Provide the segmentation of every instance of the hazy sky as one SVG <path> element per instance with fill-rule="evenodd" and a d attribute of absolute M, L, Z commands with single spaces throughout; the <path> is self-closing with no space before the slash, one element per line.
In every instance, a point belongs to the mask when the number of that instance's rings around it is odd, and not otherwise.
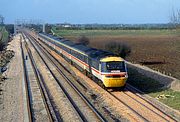
<path fill-rule="evenodd" d="M 77 23 L 102 23 L 106 24 L 113 23 L 119 24 L 118 23 L 130 24 L 141 23 L 165 23 L 169 22 L 171 13 L 172 13 L 172 9 L 180 9 L 180 0 L 0 0 L 0 14 L 4 16 L 6 23 L 13 23 L 17 19 L 41 19 L 48 23 L 58 23 L 66 22 L 79 24 Z"/>

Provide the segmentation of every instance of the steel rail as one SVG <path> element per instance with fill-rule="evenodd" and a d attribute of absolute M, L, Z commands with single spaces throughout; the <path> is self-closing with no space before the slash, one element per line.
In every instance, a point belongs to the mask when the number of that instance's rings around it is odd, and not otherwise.
<path fill-rule="evenodd" d="M 20 45 L 22 58 L 23 68 L 23 72 L 25 84 L 26 96 L 27 102 L 27 106 L 28 112 L 29 122 L 32 122 L 33 118 L 32 117 L 32 108 L 30 104 L 31 104 L 30 101 L 29 97 L 30 99 L 30 93 L 28 89 L 28 85 L 27 74 L 27 70 L 25 65 L 25 61 L 23 60 L 25 60 L 24 53 L 22 45 L 22 37 L 20 37 Z"/>

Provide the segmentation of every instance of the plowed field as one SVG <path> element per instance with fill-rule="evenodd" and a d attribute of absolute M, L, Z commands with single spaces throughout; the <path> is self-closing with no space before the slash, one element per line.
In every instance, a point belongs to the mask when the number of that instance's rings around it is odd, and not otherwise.
<path fill-rule="evenodd" d="M 126 58 L 128 59 L 127 60 L 135 63 L 139 63 L 164 73 L 168 75 L 171 75 L 179 79 L 180 79 L 180 33 L 175 30 L 63 30 L 59 30 L 55 32 L 61 36 L 62 36 L 71 40 L 77 41 L 82 35 L 84 35 L 90 39 L 90 46 L 98 48 L 104 48 L 104 45 L 109 42 L 115 41 L 124 43 L 130 46 L 132 51 L 130 56 Z"/>

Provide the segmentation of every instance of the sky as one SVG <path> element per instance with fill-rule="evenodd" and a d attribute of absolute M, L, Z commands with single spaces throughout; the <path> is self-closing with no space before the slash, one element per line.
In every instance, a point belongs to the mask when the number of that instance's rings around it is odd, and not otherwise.
<path fill-rule="evenodd" d="M 157 23 L 168 23 L 173 10 L 180 9 L 180 0 L 0 0 L 0 15 L 5 16 L 5 23 L 14 23 L 15 20 L 20 19 L 34 19 L 43 20 L 44 23 L 64 23 L 64 22 L 76 24 L 90 24 L 94 23 L 105 24 L 134 24 Z"/>

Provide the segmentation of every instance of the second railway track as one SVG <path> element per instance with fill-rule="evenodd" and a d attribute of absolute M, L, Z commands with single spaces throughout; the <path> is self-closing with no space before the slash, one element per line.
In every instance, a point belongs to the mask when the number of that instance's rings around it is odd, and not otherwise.
<path fill-rule="evenodd" d="M 43 61 L 46 65 L 53 76 L 56 80 L 63 91 L 65 95 L 69 100 L 72 105 L 76 111 L 81 121 L 106 121 L 106 120 L 96 109 L 91 103 L 81 92 L 72 82 L 63 72 L 59 67 L 57 62 L 51 57 L 50 56 L 44 49 L 39 46 L 38 45 L 37 43 L 35 44 L 36 41 L 34 40 L 33 39 L 30 35 L 26 35 L 26 36 L 32 45 Z M 57 73 L 53 72 L 49 66 L 47 62 L 47 60 L 45 60 L 45 56 L 56 68 L 57 69 Z M 61 76 L 67 82 L 62 82 L 57 76 L 57 74 L 58 72 Z M 40 50 L 41 48 L 41 52 Z"/>
<path fill-rule="evenodd" d="M 47 95 L 45 87 L 43 85 L 42 80 L 39 73 L 35 63 L 34 62 L 31 52 L 25 44 L 24 38 L 21 37 L 21 48 L 23 61 L 24 69 L 24 73 L 26 88 L 27 96 L 28 103 L 27 104 L 29 116 L 29 121 L 48 122 L 58 121 L 55 115 L 55 114 L 49 99 Z"/>

